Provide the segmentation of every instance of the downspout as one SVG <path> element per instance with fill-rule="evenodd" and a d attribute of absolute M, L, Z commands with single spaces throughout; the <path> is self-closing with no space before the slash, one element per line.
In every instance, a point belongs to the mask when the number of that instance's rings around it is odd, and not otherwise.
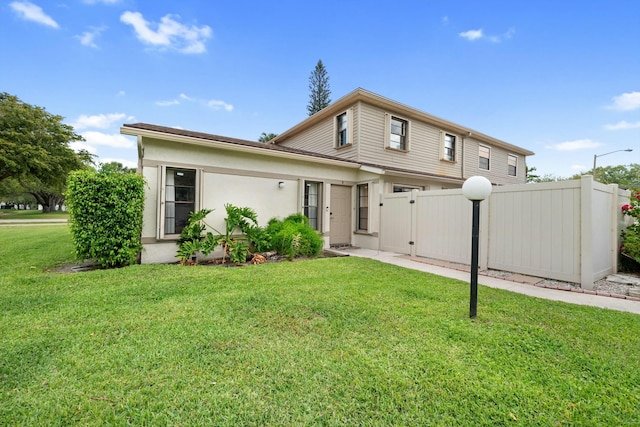
<path fill-rule="evenodd" d="M 140 175 L 143 171 L 143 165 L 144 151 L 143 140 L 142 136 L 138 135 L 137 138 L 138 158 L 137 171 Z"/>

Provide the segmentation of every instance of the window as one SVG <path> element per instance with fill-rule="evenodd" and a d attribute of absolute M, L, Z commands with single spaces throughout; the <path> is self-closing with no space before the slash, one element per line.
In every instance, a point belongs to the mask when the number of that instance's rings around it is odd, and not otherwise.
<path fill-rule="evenodd" d="M 410 191 L 417 190 L 422 191 L 422 187 L 412 186 L 410 186 L 399 184 L 396 185 L 394 184 L 392 189 L 393 193 L 408 192 L 412 192 Z"/>
<path fill-rule="evenodd" d="M 357 229 L 364 231 L 368 230 L 368 184 L 361 184 L 357 186 L 357 204 L 358 208 Z"/>
<path fill-rule="evenodd" d="M 479 148 L 479 167 L 480 169 L 489 170 L 490 168 L 490 148 L 485 146 L 480 145 Z"/>
<path fill-rule="evenodd" d="M 304 192 L 303 213 L 309 220 L 310 226 L 319 231 L 320 229 L 320 206 L 322 182 L 305 182 Z"/>
<path fill-rule="evenodd" d="M 347 122 L 347 114 L 346 112 L 337 116 L 337 122 L 336 124 L 337 128 L 336 143 L 337 147 L 341 147 L 348 144 L 347 127 L 348 129 Z"/>
<path fill-rule="evenodd" d="M 456 137 L 453 135 L 444 133 L 444 138 L 443 159 L 449 161 L 455 161 L 455 153 Z"/>
<path fill-rule="evenodd" d="M 390 120 L 389 148 L 400 150 L 407 150 L 407 132 L 408 122 L 405 120 L 397 118 L 392 116 Z"/>
<path fill-rule="evenodd" d="M 167 167 L 165 170 L 165 189 L 164 200 L 165 204 L 164 215 L 164 234 L 169 235 L 180 234 L 187 222 L 190 213 L 196 210 L 195 202 L 196 200 L 196 171 L 192 169 L 180 169 Z"/>
<path fill-rule="evenodd" d="M 509 154 L 508 157 L 508 175 L 513 176 L 517 176 L 517 156 Z"/>

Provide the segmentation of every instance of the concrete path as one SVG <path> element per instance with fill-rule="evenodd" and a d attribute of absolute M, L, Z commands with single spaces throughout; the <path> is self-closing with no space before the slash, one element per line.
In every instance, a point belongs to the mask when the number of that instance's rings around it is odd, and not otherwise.
<path fill-rule="evenodd" d="M 2 219 L 0 222 L 0 226 L 33 225 L 58 224 L 64 224 L 68 223 L 68 219 Z"/>
<path fill-rule="evenodd" d="M 479 275 L 478 284 L 486 286 L 496 288 L 540 298 L 575 304 L 585 305 L 640 314 L 640 302 L 624 299 L 545 288 L 523 283 L 519 283 L 498 278 Z M 364 257 L 399 266 L 468 282 L 471 276 L 466 272 L 412 260 L 404 255 L 388 252 L 356 248 L 339 249 L 334 251 L 352 256 Z"/>

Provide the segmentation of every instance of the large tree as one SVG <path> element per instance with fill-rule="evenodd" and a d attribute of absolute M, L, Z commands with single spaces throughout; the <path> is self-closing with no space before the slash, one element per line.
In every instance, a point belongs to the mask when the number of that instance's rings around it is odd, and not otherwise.
<path fill-rule="evenodd" d="M 64 181 L 69 171 L 82 168 L 85 162 L 91 160 L 91 155 L 85 151 L 77 153 L 68 146 L 71 142 L 82 141 L 83 137 L 74 132 L 72 126 L 62 123 L 63 117 L 49 113 L 43 108 L 25 103 L 15 96 L 7 93 L 0 93 L 0 181 L 11 176 L 20 179 L 25 177 L 36 178 L 44 183 L 48 183 Z"/>
<path fill-rule="evenodd" d="M 331 92 L 329 84 L 329 77 L 325 68 L 321 60 L 319 60 L 309 78 L 309 101 L 307 108 L 309 116 L 314 114 L 329 105 L 331 101 L 330 96 Z"/>
<path fill-rule="evenodd" d="M 72 126 L 62 123 L 63 117 L 51 114 L 41 107 L 31 105 L 8 93 L 0 93 L 0 182 L 10 178 L 18 181 L 24 189 L 24 193 L 33 195 L 46 212 L 64 201 L 63 193 L 67 177 L 70 171 L 81 169 L 92 162 L 92 155 L 86 151 L 75 152 L 69 145 L 76 141 L 82 141 L 83 137 L 75 133 Z"/>

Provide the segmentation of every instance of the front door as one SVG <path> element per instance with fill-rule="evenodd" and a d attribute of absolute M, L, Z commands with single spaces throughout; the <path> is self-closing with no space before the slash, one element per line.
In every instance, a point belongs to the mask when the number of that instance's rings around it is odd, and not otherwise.
<path fill-rule="evenodd" d="M 330 206 L 330 245 L 337 246 L 350 245 L 351 241 L 351 187 L 347 186 L 331 185 Z"/>

